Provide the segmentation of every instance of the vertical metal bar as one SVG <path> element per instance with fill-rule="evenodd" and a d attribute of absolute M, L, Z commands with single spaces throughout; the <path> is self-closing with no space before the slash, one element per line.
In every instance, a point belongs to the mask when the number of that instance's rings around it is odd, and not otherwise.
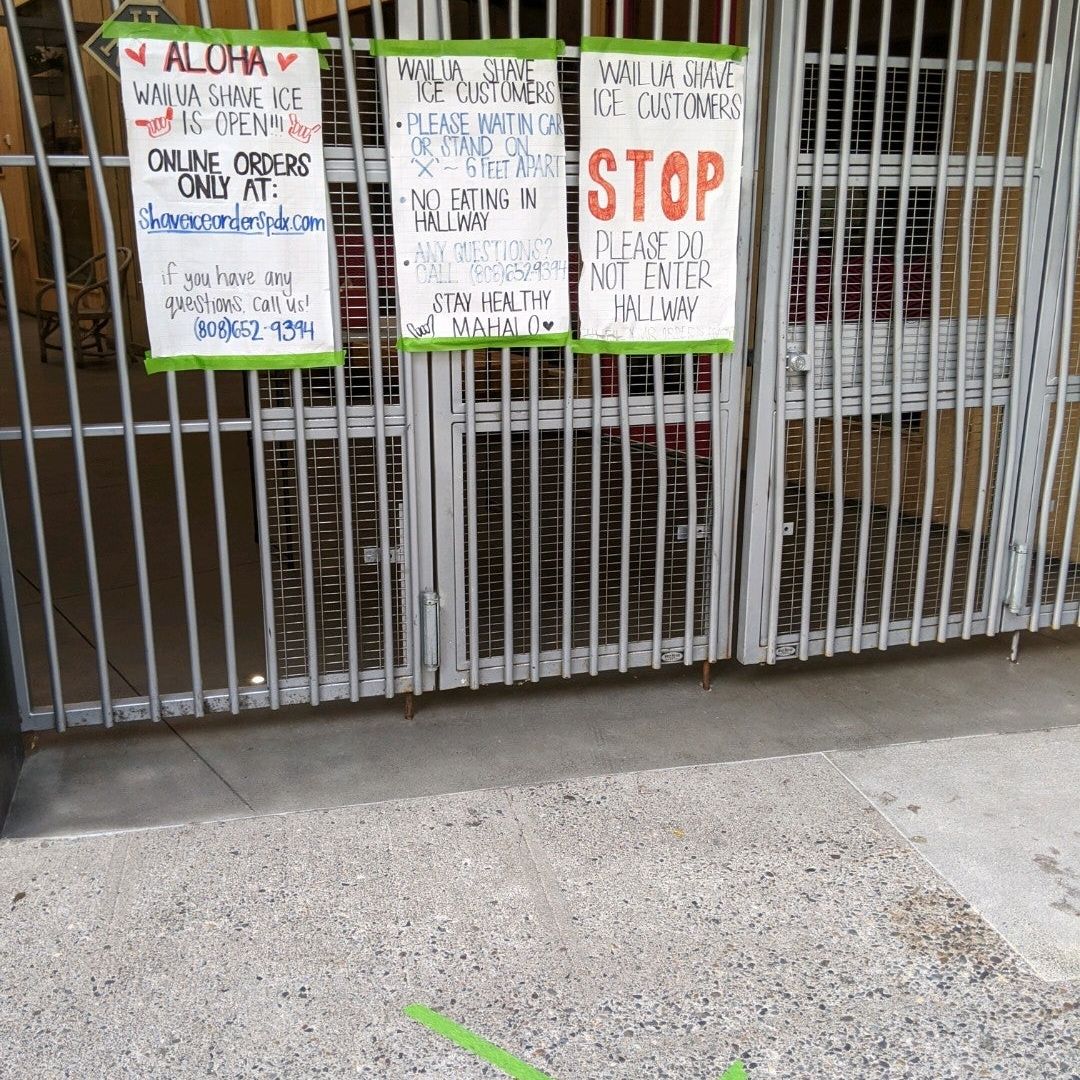
<path fill-rule="evenodd" d="M 339 484 L 343 550 L 342 555 L 345 566 L 346 645 L 350 701 L 359 700 L 358 603 L 356 581 L 355 539 L 353 511 L 354 498 L 352 488 L 351 443 L 348 435 L 347 390 L 344 365 L 339 365 L 333 371 L 337 424 Z M 336 249 L 331 243 L 330 252 L 331 286 L 333 300 L 335 349 L 344 348 L 341 334 L 340 295 Z M 304 0 L 294 0 L 294 10 L 297 30 L 306 30 L 307 24 Z M 372 5 L 373 18 L 377 27 L 381 22 L 381 7 L 376 0 Z M 406 594 L 411 596 L 411 591 L 406 587 Z"/>
<path fill-rule="evenodd" d="M 590 357 L 591 392 L 591 427 L 590 494 L 590 545 L 589 568 L 590 591 L 589 674 L 596 675 L 599 669 L 599 626 L 601 483 L 603 434 L 602 423 L 602 382 L 600 365 L 596 357 Z"/>
<path fill-rule="evenodd" d="M 652 28 L 653 38 L 657 40 L 662 39 L 663 35 L 664 7 L 664 0 L 653 0 L 653 26 Z"/>
<path fill-rule="evenodd" d="M 64 285 L 65 265 L 62 226 L 41 131 L 32 107 L 34 97 L 18 19 L 13 0 L 3 0 L 6 23 L 22 102 L 26 117 L 25 129 L 31 142 L 49 236 L 57 285 L 56 291 L 67 395 L 71 419 L 73 451 L 91 612 L 91 619 L 103 723 L 107 728 L 113 724 L 113 707 L 110 687 L 100 588 L 81 413 L 75 365 L 75 352 L 68 295 Z"/>
<path fill-rule="evenodd" d="M 187 500 L 186 475 L 183 453 L 180 410 L 176 375 L 175 371 L 166 371 L 165 376 L 170 435 L 170 445 L 174 476 L 175 497 L 177 509 L 181 570 L 183 586 L 194 713 L 197 718 L 204 715 L 203 686 L 191 538 Z"/>
<path fill-rule="evenodd" d="M 1037 151 L 1037 135 L 1041 128 L 1038 118 L 1038 111 L 1041 103 L 1046 47 L 1052 4 L 1042 3 L 1032 80 L 1031 109 L 1021 192 L 1022 199 L 1015 298 L 1013 308 L 1013 348 L 1010 372 L 1010 392 L 1004 421 L 1006 448 L 1003 464 L 999 471 L 1000 501 L 1002 507 L 1011 508 L 1022 431 L 1020 394 L 1022 382 L 1023 347 L 1025 304 L 1031 244 L 1031 220 L 1035 195 L 1033 188 L 1034 168 Z M 1010 513 L 999 513 L 994 543 L 990 584 L 988 635 L 998 632 L 1002 616 L 1002 590 L 1004 561 L 1008 549 L 1007 532 Z"/>
<path fill-rule="evenodd" d="M 968 639 L 971 635 L 978 580 L 983 527 L 990 486 L 990 475 L 993 423 L 993 397 L 998 291 L 1001 285 L 1001 217 L 1004 189 L 1004 173 L 1009 141 L 1021 4 L 1019 0 L 1012 0 L 1009 34 L 1000 105 L 1001 113 L 993 185 L 987 269 L 987 305 L 985 319 L 982 408 L 978 484 L 974 517 L 970 531 L 970 547 L 962 629 L 962 637 Z"/>
<path fill-rule="evenodd" d="M 359 700 L 358 609 L 356 577 L 354 514 L 354 499 L 352 481 L 351 442 L 348 435 L 347 390 L 344 365 L 338 365 L 333 372 L 337 424 L 339 495 L 342 535 L 342 556 L 345 574 L 344 587 L 345 592 L 347 665 L 350 701 Z M 340 312 L 340 290 L 335 246 L 330 246 L 331 284 L 334 315 L 334 349 L 343 349 Z"/>
<path fill-rule="evenodd" d="M 470 680 L 470 687 L 475 690 L 479 685 L 479 581 L 477 523 L 476 399 L 475 388 L 475 355 L 472 349 L 463 353 L 465 368 L 466 409 L 466 455 L 468 598 L 468 645 Z"/>
<path fill-rule="evenodd" d="M 294 16 L 297 30 L 302 31 L 307 30 L 307 21 L 304 0 L 293 0 Z"/>
<path fill-rule="evenodd" d="M 789 325 L 790 287 L 793 256 L 798 163 L 801 129 L 803 88 L 805 79 L 805 48 L 807 13 L 807 0 L 798 0 L 796 22 L 796 52 L 794 58 L 788 133 L 785 212 L 781 250 L 781 281 L 777 296 L 776 324 L 781 330 L 781 341 L 786 339 Z M 763 358 L 758 362 L 775 364 L 777 369 L 773 456 L 771 571 L 769 577 L 769 598 L 767 644 L 767 663 L 775 663 L 778 631 L 785 502 L 785 464 L 787 427 L 786 406 L 786 384 L 787 376 L 784 354 L 776 357 Z"/>
<path fill-rule="evenodd" d="M 376 478 L 379 548 L 380 603 L 385 694 L 389 699 L 395 692 L 394 669 L 393 610 L 391 587 L 389 495 L 387 477 L 385 405 L 385 388 L 382 354 L 380 306 L 377 287 L 378 273 L 369 189 L 363 150 L 363 137 L 357 102 L 354 46 L 350 27 L 346 0 L 337 0 L 338 23 L 354 166 L 356 170 L 361 216 L 367 289 L 369 353 L 371 367 L 375 430 Z"/>
<path fill-rule="evenodd" d="M 303 379 L 300 368 L 290 371 L 292 404 L 295 430 L 294 443 L 297 499 L 300 528 L 300 543 L 306 651 L 310 704 L 317 705 L 320 700 L 319 681 L 318 638 L 316 618 L 314 572 L 312 548 L 310 495 Z"/>
<path fill-rule="evenodd" d="M 1061 629 L 1068 584 L 1070 580 L 1071 552 L 1076 523 L 1078 500 L 1080 496 L 1080 431 L 1073 449 L 1073 463 L 1069 497 L 1058 569 L 1058 577 L 1051 625 L 1053 629 Z"/>
<path fill-rule="evenodd" d="M 832 508 L 832 530 L 829 565 L 829 579 L 824 652 L 826 656 L 834 656 L 838 613 L 839 583 L 845 509 L 843 384 L 843 334 L 846 310 L 844 274 L 849 191 L 849 165 L 852 137 L 856 64 L 860 15 L 860 0 L 851 0 L 846 48 L 838 179 L 835 201 L 830 289 L 830 322 L 832 353 L 831 415 L 832 431 L 831 464 Z"/>
<path fill-rule="evenodd" d="M 831 67 L 833 0 L 824 0 L 822 11 L 821 42 L 818 59 L 818 80 L 816 104 L 813 175 L 811 193 L 810 231 L 807 258 L 805 313 L 806 350 L 810 365 L 803 381 L 804 411 L 804 486 L 805 522 L 798 658 L 808 659 L 816 533 L 816 466 L 817 462 L 816 415 L 817 344 L 816 339 L 817 274 L 819 254 L 825 140 Z M 833 356 L 835 380 L 837 358 Z"/>
<path fill-rule="evenodd" d="M 514 512 L 512 470 L 512 444 L 513 440 L 511 402 L 512 391 L 510 350 L 505 348 L 501 350 L 500 379 L 500 398 L 502 509 L 503 550 L 502 555 L 503 595 L 503 654 L 504 683 L 509 686 L 514 683 L 514 575 L 513 530 Z"/>
<path fill-rule="evenodd" d="M 142 623 L 144 653 L 147 671 L 147 690 L 151 720 L 160 720 L 160 704 L 148 567 L 130 385 L 116 234 L 85 79 L 70 0 L 63 0 L 60 7 L 68 53 L 73 60 L 69 67 L 83 129 L 83 138 L 90 161 L 90 169 L 104 242 L 109 298 L 113 314 L 113 331 L 120 396 L 126 471 L 133 533 L 136 577 Z"/>
<path fill-rule="evenodd" d="M 562 677 L 569 678 L 572 673 L 571 657 L 573 613 L 573 583 L 574 493 L 574 427 L 573 423 L 575 370 L 574 353 L 567 346 L 564 350 L 564 395 L 562 468 L 563 472 L 562 543 Z"/>
<path fill-rule="evenodd" d="M 590 597 L 589 604 L 589 674 L 596 675 L 599 669 L 599 631 L 601 480 L 603 439 L 602 418 L 603 388 L 601 366 L 597 355 L 589 357 L 591 392 L 590 517 L 590 543 L 589 566 Z M 591 0 L 581 0 L 581 32 L 584 37 L 590 32 Z M 555 0 L 549 0 L 549 12 L 555 7 Z"/>
<path fill-rule="evenodd" d="M 728 43 L 731 35 L 732 13 L 732 0 L 723 0 L 721 20 L 722 24 L 722 32 L 720 37 L 721 43 Z"/>
<path fill-rule="evenodd" d="M 617 359 L 621 464 L 621 509 L 620 520 L 621 552 L 619 588 L 619 637 L 618 642 L 619 672 L 625 672 L 628 668 L 631 535 L 632 481 L 632 468 L 629 417 L 629 395 L 626 354 L 618 354 Z M 597 363 L 599 358 L 594 356 L 592 362 Z"/>
<path fill-rule="evenodd" d="M 861 308 L 862 328 L 861 416 L 860 427 L 861 484 L 856 585 L 851 652 L 861 652 L 866 598 L 871 517 L 873 512 L 872 487 L 871 399 L 873 374 L 874 310 L 873 269 L 876 250 L 876 231 L 888 53 L 891 18 L 891 0 L 885 0 L 880 11 L 881 22 L 876 63 L 875 97 L 870 172 L 867 199 L 867 217 L 863 255 Z"/>
<path fill-rule="evenodd" d="M 697 501 L 697 487 L 696 428 L 694 402 L 695 396 L 695 358 L 691 353 L 683 356 L 684 412 L 684 448 L 686 464 L 686 480 L 688 511 L 687 528 L 687 545 L 684 599 L 683 662 L 686 667 L 694 663 L 693 647 L 695 619 L 698 508 Z"/>
<path fill-rule="evenodd" d="M 418 483 L 418 454 L 416 442 L 417 398 L 414 385 L 414 358 L 400 349 L 397 352 L 398 368 L 402 378 L 405 419 L 405 494 L 406 522 L 403 540 L 403 584 L 409 616 L 405 622 L 406 653 L 411 658 L 413 693 L 419 696 L 423 691 L 423 661 L 420 644 L 420 572 Z M 385 63 L 377 60 L 375 64 L 383 129 L 388 130 L 389 118 Z M 373 33 L 376 39 L 384 38 L 385 34 L 381 0 L 372 0 Z"/>
<path fill-rule="evenodd" d="M 941 643 L 947 639 L 947 628 L 952 592 L 952 578 L 955 565 L 963 475 L 966 425 L 967 349 L 971 263 L 972 223 L 976 167 L 980 149 L 991 11 L 993 0 L 983 0 L 975 85 L 971 109 L 970 141 L 967 152 L 960 239 L 960 294 L 957 348 L 956 392 L 953 472 L 948 523 L 947 544 L 938 617 L 937 640 Z"/>
<path fill-rule="evenodd" d="M 39 588 L 47 654 L 50 687 L 56 730 L 62 733 L 66 728 L 66 715 L 61 678 L 51 580 L 37 467 L 36 451 L 26 374 L 10 240 L 5 203 L 0 192 L 0 261 L 2 265 L 4 298 L 6 305 L 15 383 L 15 391 L 27 478 L 29 505 L 40 579 Z"/>
<path fill-rule="evenodd" d="M 264 645 L 267 684 L 271 709 L 279 709 L 280 701 L 276 624 L 270 544 L 269 519 L 261 402 L 257 372 L 249 374 L 249 397 L 252 420 L 252 456 L 254 468 L 256 511 L 260 553 L 260 582 L 263 611 Z"/>
<path fill-rule="evenodd" d="M 230 711 L 235 714 L 239 711 L 235 634 L 228 536 L 228 518 L 225 499 L 221 447 L 221 437 L 216 386 L 212 371 L 205 371 L 204 376 L 211 463 L 212 489 L 215 515 L 226 666 Z M 308 535 L 305 531 L 305 551 L 307 546 Z"/>
<path fill-rule="evenodd" d="M 1054 422 L 1047 453 L 1040 505 L 1033 590 L 1029 629 L 1038 630 L 1042 621 L 1043 591 L 1048 553 L 1050 515 L 1064 432 L 1074 320 L 1074 299 L 1077 269 L 1078 235 L 1080 228 L 1080 138 L 1073 137 L 1063 286 L 1060 295 L 1057 384 L 1054 406 Z M 1060 625 L 1060 615 L 1056 596 L 1053 619 Z"/>
<path fill-rule="evenodd" d="M 914 147 L 915 124 L 921 68 L 925 0 L 916 0 L 914 11 L 900 183 L 898 196 L 897 229 L 894 244 L 892 314 L 890 460 L 890 480 L 885 561 L 883 570 L 882 593 L 878 630 L 878 648 L 884 651 L 888 646 L 902 486 L 902 418 L 903 368 L 905 336 L 904 291 L 905 251 L 907 236 L 907 216 L 910 200 L 912 159 Z"/>
<path fill-rule="evenodd" d="M 722 573 L 723 537 L 725 518 L 734 515 L 734 504 L 729 508 L 724 502 L 723 446 L 721 420 L 721 402 L 722 388 L 721 355 L 713 352 L 709 359 L 709 403 L 711 510 L 711 537 L 709 557 L 709 576 L 710 588 L 709 605 L 708 660 L 711 664 L 718 659 L 721 624 L 721 610 L 720 591 Z M 738 409 L 742 408 L 741 400 Z"/>
<path fill-rule="evenodd" d="M 540 676 L 539 662 L 540 642 L 540 531 L 539 404 L 539 390 L 538 351 L 535 347 L 529 349 L 528 383 L 529 387 L 529 505 L 530 539 L 529 548 L 530 616 L 529 668 L 531 681 L 538 681 Z"/>
<path fill-rule="evenodd" d="M 688 494 L 687 557 L 684 598 L 684 666 L 691 666 L 695 660 L 693 644 L 696 613 L 698 492 L 697 487 L 697 430 L 694 405 L 696 386 L 695 356 L 687 353 L 683 359 L 685 449 L 687 473 L 686 480 Z M 719 598 L 719 545 L 722 516 L 719 497 L 713 499 L 712 539 L 716 552 L 715 561 L 711 563 L 709 612 L 712 628 L 717 625 L 711 614 Z M 718 389 L 718 380 L 716 386 L 710 382 L 710 452 L 714 469 L 713 484 L 719 480 L 719 395 L 711 391 Z M 689 5 L 687 35 L 690 42 L 698 41 L 699 0 L 693 0 Z M 707 655 L 712 660 L 712 636 L 711 631 Z M 714 423 L 712 409 L 714 401 L 717 407 Z M 710 378 L 714 369 L 710 358 Z"/>
<path fill-rule="evenodd" d="M 943 112 L 933 209 L 934 221 L 931 256 L 931 290 L 928 365 L 928 402 L 925 425 L 926 431 L 923 497 L 920 512 L 920 530 L 910 643 L 917 646 L 921 641 L 934 499 L 935 495 L 941 349 L 942 266 L 949 182 L 949 170 L 954 129 L 958 53 L 964 0 L 953 0 L 944 92 Z"/>
<path fill-rule="evenodd" d="M 651 359 L 656 437 L 657 469 L 657 514 L 654 571 L 652 667 L 657 668 L 661 667 L 662 640 L 663 636 L 664 574 L 666 552 L 668 475 L 664 400 L 664 357 L 655 354 Z"/>

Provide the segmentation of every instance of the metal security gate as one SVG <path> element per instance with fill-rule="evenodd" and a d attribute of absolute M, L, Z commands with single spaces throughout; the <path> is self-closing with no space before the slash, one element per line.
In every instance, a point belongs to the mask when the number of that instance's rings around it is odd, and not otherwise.
<path fill-rule="evenodd" d="M 350 12 L 344 0 L 233 0 L 213 10 L 219 22 L 326 30 L 333 44 L 324 83 L 324 129 L 344 367 L 333 371 L 145 377 L 136 366 L 143 327 L 123 134 L 117 85 L 79 51 L 93 24 L 76 22 L 74 0 L 3 0 L 12 76 L 0 95 L 21 101 L 27 139 L 0 157 L 0 261 L 11 342 L 0 376 L 0 578 L 27 729 L 243 710 L 714 660 L 771 661 L 1072 622 L 1080 616 L 1080 141 L 1075 138 L 1080 80 L 1077 5 L 1017 0 L 895 0 L 774 3 L 482 1 L 396 3 L 389 28 L 377 1 Z M 566 350 L 515 349 L 404 356 L 398 352 L 393 247 L 380 80 L 368 43 L 392 30 L 405 37 L 561 36 L 571 43 L 560 65 L 571 185 L 576 185 L 576 48 L 581 32 L 750 44 L 739 258 L 741 324 L 731 356 L 578 356 Z M 64 274 L 54 350 L 45 350 L 33 312 L 40 282 Z M 112 319 L 104 353 L 66 309 L 86 288 Z M 68 129 L 45 121 L 44 87 L 68 89 Z M 188 21 L 211 22 L 205 0 L 170 0 Z M 111 0 L 81 0 L 79 18 L 107 18 Z M 62 82 L 53 71 L 57 50 L 69 58 Z"/>
<path fill-rule="evenodd" d="M 79 50 L 96 21 L 112 13 L 110 0 L 35 4 L 33 18 L 3 0 L 27 142 L 0 162 L 26 179 L 42 235 L 36 277 L 73 265 L 85 216 L 109 271 L 98 298 L 113 317 L 115 355 L 83 364 L 76 321 L 60 311 L 61 346 L 48 356 L 39 350 L 31 318 L 12 315 L 12 393 L 0 427 L 10 510 L 3 564 L 19 655 L 21 703 L 27 728 L 72 726 L 359 698 L 645 665 L 688 664 L 729 656 L 746 344 L 733 356 L 579 357 L 561 350 L 508 350 L 407 356 L 399 353 L 380 71 L 368 42 L 395 30 L 402 37 L 561 36 L 574 43 L 584 32 L 750 42 L 749 87 L 757 86 L 764 7 L 659 0 L 654 4 L 525 2 L 395 3 L 388 28 L 381 4 L 240 0 L 213 8 L 218 24 L 323 29 L 333 45 L 324 79 L 324 139 L 337 259 L 340 338 L 347 362 L 341 370 L 149 377 L 127 363 L 141 352 L 141 281 L 125 261 L 134 241 L 118 86 Z M 81 147 L 57 141 L 34 117 L 45 107 L 35 97 L 38 58 L 63 52 Z M 741 280 L 752 280 L 757 93 L 748 112 L 740 255 Z M 560 62 L 572 185 L 576 185 L 576 46 Z M 9 312 L 17 311 L 19 258 L 5 242 L 3 267 Z M 211 25 L 211 6 L 201 0 L 170 0 L 179 19 Z"/>
<path fill-rule="evenodd" d="M 97 301 L 113 317 L 106 331 L 114 354 L 87 360 L 80 348 L 74 285 L 57 290 L 59 347 L 47 352 L 29 317 L 18 313 L 16 246 L 3 205 L 3 272 L 11 335 L 12 389 L 0 434 L 13 517 L 2 539 L 0 569 L 17 641 L 20 703 L 26 728 L 104 723 L 419 692 L 435 686 L 420 645 L 420 597 L 434 587 L 426 358 L 403 358 L 396 349 L 388 181 L 382 145 L 378 75 L 365 38 L 353 38 L 346 4 L 319 5 L 333 48 L 323 86 L 327 175 L 337 251 L 339 327 L 347 365 L 333 370 L 147 377 L 138 365 L 140 282 L 123 271 L 134 240 L 117 84 L 79 48 L 94 24 L 77 23 L 72 0 L 27 13 L 5 0 L 4 13 L 26 130 L 26 153 L 4 155 L 0 166 L 26 172 L 45 242 L 37 263 L 71 271 L 78 222 L 63 199 L 87 177 L 85 213 L 93 217 L 108 272 Z M 67 79 L 83 153 L 47 146 L 33 82 L 39 57 L 66 54 L 58 78 Z M 260 26 L 260 12 L 277 12 L 276 25 L 306 29 L 305 5 L 251 2 L 214 12 L 222 23 Z M 175 15 L 211 26 L 210 4 L 176 2 Z M 105 20 L 116 5 L 88 0 L 78 11 Z M 415 37 L 416 13 L 398 5 L 398 24 Z M 372 35 L 383 34 L 380 5 L 365 11 Z M 44 413 L 62 422 L 35 422 Z"/>
<path fill-rule="evenodd" d="M 1065 235 L 1060 203 L 1053 195 L 1059 149 L 1076 143 L 1070 103 L 1075 52 L 1075 8 L 1017 0 L 904 1 L 823 0 L 812 20 L 805 0 L 781 6 L 773 39 L 766 172 L 775 178 L 764 209 L 738 655 L 748 663 L 962 637 L 1025 626 L 1031 553 L 1038 567 L 1063 567 L 1066 599 L 1077 599 L 1067 557 L 1076 509 L 1065 477 L 1044 501 L 1040 537 L 1034 536 L 1027 502 L 1044 456 L 1060 471 L 1063 454 L 1043 450 L 1045 432 L 1076 385 L 1047 371 L 1048 334 L 1057 310 L 1041 293 L 1062 272 L 1045 258 L 1048 237 Z M 1045 591 L 1048 574 L 1031 570 Z M 1043 620 L 1037 603 L 1029 624 Z"/>
<path fill-rule="evenodd" d="M 442 598 L 440 686 L 471 686 L 667 664 L 689 665 L 729 656 L 734 556 L 747 335 L 741 332 L 731 355 L 577 356 L 569 349 L 493 349 L 432 357 L 432 390 L 439 590 Z M 493 27 L 488 3 L 476 4 L 477 26 L 440 22 L 440 30 L 457 36 L 528 33 L 577 39 L 583 26 L 613 35 L 749 42 L 747 131 L 741 209 L 740 280 L 750 282 L 756 162 L 757 91 L 764 5 L 753 3 L 735 19 L 729 2 L 703 14 L 697 3 L 597 4 L 584 0 L 580 8 L 549 2 L 530 28 L 523 28 L 517 6 L 510 4 L 508 25 Z M 577 245 L 577 47 L 568 46 L 559 67 L 567 133 L 571 252 Z M 749 289 L 741 297 L 741 324 L 747 325 Z M 576 298 L 576 258 L 571 258 L 571 296 Z"/>

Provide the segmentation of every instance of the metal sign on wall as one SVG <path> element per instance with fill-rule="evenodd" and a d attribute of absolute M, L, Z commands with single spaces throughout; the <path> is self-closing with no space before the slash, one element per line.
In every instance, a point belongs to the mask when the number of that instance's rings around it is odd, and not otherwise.
<path fill-rule="evenodd" d="M 165 6 L 156 0 L 124 0 L 108 20 L 109 23 L 122 22 L 143 23 L 167 25 L 178 25 L 179 21 Z M 84 50 L 108 71 L 119 81 L 120 77 L 119 56 L 119 39 L 106 37 L 102 34 L 103 24 L 83 45 Z"/>

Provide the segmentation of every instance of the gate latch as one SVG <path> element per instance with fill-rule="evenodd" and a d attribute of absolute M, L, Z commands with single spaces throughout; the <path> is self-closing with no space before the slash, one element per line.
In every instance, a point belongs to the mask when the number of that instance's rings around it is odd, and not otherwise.
<path fill-rule="evenodd" d="M 422 592 L 421 599 L 421 652 L 423 667 L 433 671 L 439 667 L 439 627 L 440 599 L 437 593 L 431 590 Z"/>
<path fill-rule="evenodd" d="M 1026 544 L 1014 543 L 1011 548 L 1005 603 L 1009 612 L 1015 615 L 1022 614 L 1027 592 L 1028 568 L 1028 560 L 1029 550 Z"/>

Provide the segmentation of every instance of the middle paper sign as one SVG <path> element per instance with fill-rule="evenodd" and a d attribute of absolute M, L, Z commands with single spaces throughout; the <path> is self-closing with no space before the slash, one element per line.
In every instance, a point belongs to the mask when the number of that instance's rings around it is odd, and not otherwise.
<path fill-rule="evenodd" d="M 550 38 L 490 41 L 372 41 L 372 51 L 385 59 L 389 120 L 387 138 L 390 163 L 396 278 L 402 349 L 420 351 L 522 345 L 563 345 L 569 341 L 569 277 L 564 124 L 556 69 L 560 43 Z"/>

